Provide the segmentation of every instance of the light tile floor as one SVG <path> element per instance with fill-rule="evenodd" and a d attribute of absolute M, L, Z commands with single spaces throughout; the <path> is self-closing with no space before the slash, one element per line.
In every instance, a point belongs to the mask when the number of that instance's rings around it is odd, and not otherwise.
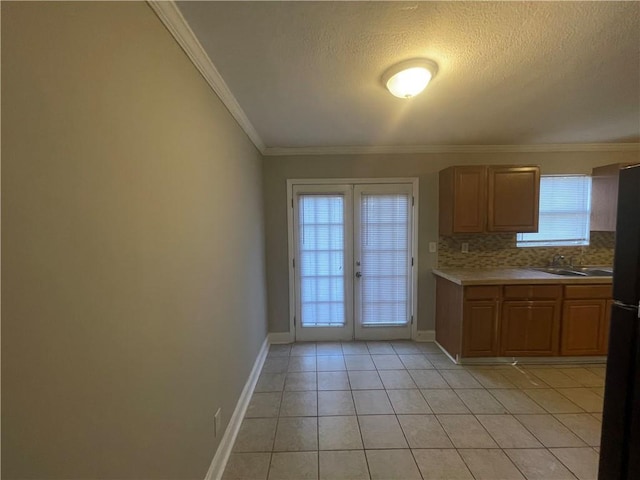
<path fill-rule="evenodd" d="M 555 479 L 596 480 L 597 472 L 605 365 L 520 365 L 456 366 L 432 343 L 394 342 L 319 342 L 271 346 L 224 474 L 224 479 L 262 480 L 344 479 L 513 480 Z"/>

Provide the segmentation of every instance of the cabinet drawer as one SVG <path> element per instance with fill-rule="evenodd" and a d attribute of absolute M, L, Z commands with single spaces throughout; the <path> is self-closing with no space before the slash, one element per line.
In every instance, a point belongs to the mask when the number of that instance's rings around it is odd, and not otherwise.
<path fill-rule="evenodd" d="M 509 285 L 504 287 L 504 299 L 537 299 L 556 299 L 562 296 L 562 285 Z"/>
<path fill-rule="evenodd" d="M 464 288 L 464 296 L 465 300 L 491 300 L 500 298 L 500 286 L 470 286 Z"/>
<path fill-rule="evenodd" d="M 612 285 L 566 285 L 564 293 L 564 298 L 569 299 L 586 299 L 601 298 L 605 299 L 612 298 Z"/>

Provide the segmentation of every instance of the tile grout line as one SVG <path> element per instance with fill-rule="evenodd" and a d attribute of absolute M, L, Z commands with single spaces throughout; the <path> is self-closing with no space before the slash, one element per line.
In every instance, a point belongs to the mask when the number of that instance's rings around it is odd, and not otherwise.
<path fill-rule="evenodd" d="M 415 458 L 412 447 L 400 422 L 398 416 L 397 412 L 391 401 L 391 398 L 389 397 L 388 390 L 383 383 L 385 393 L 394 413 L 396 421 L 404 438 L 415 466 L 421 478 L 424 479 L 424 477 Z M 405 368 L 405 370 L 413 383 L 413 380 L 411 376 Z M 401 363 L 405 366 L 401 359 Z"/>
<path fill-rule="evenodd" d="M 513 415 L 516 420 L 547 449 L 552 448 L 573 448 L 571 447 L 547 447 L 539 436 L 538 436 L 529 428 L 515 415 Z M 530 415 L 549 415 L 556 421 L 565 428 L 579 440 L 583 442 L 587 446 L 586 442 L 585 442 L 570 429 L 557 419 L 551 414 L 527 414 Z M 575 448 L 584 448 L 582 447 L 572 447 Z M 528 415 L 526 414 L 519 414 L 522 415 Z"/>
<path fill-rule="evenodd" d="M 277 434 L 280 421 L 280 414 L 282 407 L 282 403 L 284 399 L 284 395 L 288 370 L 291 358 L 289 354 L 287 365 L 287 370 L 285 373 L 285 377 L 282 385 L 282 389 L 280 393 L 280 401 L 277 414 L 276 421 L 276 428 L 274 432 L 274 435 L 271 448 L 270 457 L 269 467 L 267 473 L 267 480 L 268 480 L 271 470 L 273 462 L 275 445 L 275 441 L 277 437 Z"/>
<path fill-rule="evenodd" d="M 474 479 L 479 480 L 473 472 L 468 464 L 462 455 L 460 454 L 459 449 L 455 444 L 452 439 L 435 412 L 434 413 L 434 417 L 436 421 L 449 440 L 449 441 L 455 450 L 457 454 L 465 465 L 467 469 Z"/>
<path fill-rule="evenodd" d="M 360 424 L 360 420 L 356 410 L 355 403 L 355 399 L 353 395 L 353 391 L 351 383 L 350 378 L 347 373 L 347 379 L 349 383 L 350 393 L 354 408 L 354 414 L 356 417 L 356 421 L 362 444 L 362 448 L 363 454 L 365 458 L 365 462 L 367 467 L 367 472 L 370 479 L 371 477 L 371 471 L 367 454 L 366 453 L 366 449 L 361 427 Z M 368 350 L 368 345 L 367 348 Z"/>
<path fill-rule="evenodd" d="M 520 466 L 518 466 L 511 458 L 503 448 L 500 449 L 503 454 L 514 466 L 521 474 L 523 478 L 523 479 L 527 480 L 527 476 Z"/>
<path fill-rule="evenodd" d="M 555 457 L 572 475 L 574 475 L 577 480 L 580 480 L 577 473 L 576 473 L 566 464 L 565 464 L 563 460 L 559 457 L 550 449 L 548 449 L 549 453 Z M 584 447 L 573 447 L 576 448 L 586 448 Z M 558 447 L 561 448 L 563 447 Z M 585 447 L 588 448 L 590 447 Z"/>

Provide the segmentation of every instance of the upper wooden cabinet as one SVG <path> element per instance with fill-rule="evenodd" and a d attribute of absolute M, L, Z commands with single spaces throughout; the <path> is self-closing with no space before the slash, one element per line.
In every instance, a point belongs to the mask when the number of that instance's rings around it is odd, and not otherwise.
<path fill-rule="evenodd" d="M 441 171 L 439 179 L 439 231 L 441 235 L 450 235 L 456 233 L 508 232 L 535 232 L 538 228 L 540 169 L 536 166 L 454 166 Z"/>
<path fill-rule="evenodd" d="M 440 207 L 439 222 L 440 234 L 446 235 L 454 233 L 480 233 L 484 231 L 486 222 L 486 200 L 487 182 L 486 178 L 487 172 L 485 166 L 472 166 L 468 167 L 451 167 L 440 172 L 439 185 L 439 203 Z"/>
<path fill-rule="evenodd" d="M 616 228 L 618 193 L 619 173 L 621 169 L 632 164 L 612 164 L 600 167 L 597 167 L 592 170 L 592 186 L 591 207 L 590 230 L 595 231 L 608 231 L 613 232 Z"/>
<path fill-rule="evenodd" d="M 494 232 L 537 232 L 538 228 L 540 173 L 540 168 L 535 166 L 519 167 L 493 167 L 488 167 L 488 194 L 487 231 Z"/>

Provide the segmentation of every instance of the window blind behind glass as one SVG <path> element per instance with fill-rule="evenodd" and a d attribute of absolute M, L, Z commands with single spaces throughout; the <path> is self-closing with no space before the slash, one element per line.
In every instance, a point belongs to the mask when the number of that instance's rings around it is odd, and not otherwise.
<path fill-rule="evenodd" d="M 339 326 L 345 324 L 344 263 L 344 198 L 340 195 L 298 195 L 299 214 L 298 239 L 300 258 L 300 285 L 301 323 L 305 326 Z"/>
<path fill-rule="evenodd" d="M 591 179 L 587 176 L 544 176 L 541 179 L 540 192 L 539 229 L 538 233 L 519 233 L 517 237 L 519 246 L 554 245 L 581 245 L 588 244 L 589 234 Z"/>
<path fill-rule="evenodd" d="M 409 311 L 408 280 L 409 271 L 408 264 L 409 247 L 408 230 L 410 197 L 405 194 L 363 194 L 361 198 L 360 211 L 360 256 L 362 277 L 360 283 L 361 323 L 365 325 L 388 324 L 407 324 Z"/>

